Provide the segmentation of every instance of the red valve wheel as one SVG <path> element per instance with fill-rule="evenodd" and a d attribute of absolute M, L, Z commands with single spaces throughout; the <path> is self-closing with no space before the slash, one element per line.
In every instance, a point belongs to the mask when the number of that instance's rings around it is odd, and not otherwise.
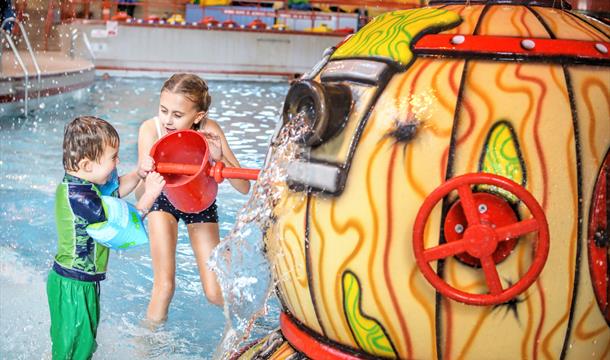
<path fill-rule="evenodd" d="M 506 226 L 519 221 L 518 217 L 513 209 L 505 199 L 501 196 L 485 192 L 473 193 L 473 196 L 481 223 L 492 226 L 494 228 Z M 466 219 L 461 200 L 456 200 L 448 211 L 444 221 L 444 230 L 445 240 L 449 243 L 462 240 L 468 223 Z M 492 256 L 495 264 L 498 264 L 508 257 L 517 244 L 518 238 L 512 238 L 510 240 L 499 242 L 497 247 Z M 465 252 L 454 256 L 461 262 L 474 267 L 482 267 L 479 259 Z"/>
<path fill-rule="evenodd" d="M 413 249 L 417 264 L 424 276 L 441 294 L 457 301 L 473 305 L 492 305 L 504 303 L 526 290 L 537 278 L 545 265 L 549 250 L 549 234 L 547 221 L 543 210 L 534 197 L 520 185 L 504 177 L 486 173 L 460 175 L 449 180 L 437 188 L 426 198 L 417 215 L 413 231 Z M 471 186 L 485 184 L 495 186 L 510 192 L 519 198 L 531 212 L 532 218 L 496 227 L 490 222 L 482 221 Z M 437 203 L 455 189 L 458 193 L 460 202 L 467 222 L 461 239 L 424 250 L 424 233 L 428 218 Z M 452 287 L 436 274 L 429 263 L 433 261 L 465 253 L 479 260 L 484 272 L 489 294 L 474 294 L 465 292 Z M 495 265 L 494 254 L 501 243 L 517 238 L 532 232 L 538 232 L 532 264 L 523 277 L 510 287 L 504 289 Z"/>

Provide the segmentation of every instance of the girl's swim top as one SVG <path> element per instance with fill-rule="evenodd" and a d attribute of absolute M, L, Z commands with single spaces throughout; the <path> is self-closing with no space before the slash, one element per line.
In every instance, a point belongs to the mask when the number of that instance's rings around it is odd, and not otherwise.
<path fill-rule="evenodd" d="M 96 185 L 88 181 L 66 174 L 56 190 L 55 205 L 55 213 L 58 237 L 58 248 L 53 268 L 59 275 L 83 281 L 99 281 L 104 280 L 108 261 L 109 249 L 99 244 L 90 237 L 86 230 L 87 226 L 91 224 L 106 221 L 106 216 L 102 205 L 101 194 Z M 111 195 L 118 198 L 118 190 L 114 189 Z"/>

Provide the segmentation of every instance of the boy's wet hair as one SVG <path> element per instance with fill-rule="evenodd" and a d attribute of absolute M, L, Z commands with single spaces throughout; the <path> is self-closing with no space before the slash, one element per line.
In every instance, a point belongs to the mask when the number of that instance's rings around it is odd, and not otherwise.
<path fill-rule="evenodd" d="M 166 90 L 176 94 L 180 94 L 184 96 L 195 104 L 197 108 L 197 111 L 207 112 L 211 103 L 211 97 L 209 94 L 207 83 L 197 75 L 186 73 L 178 73 L 171 76 L 163 85 L 161 92 Z M 205 120 L 193 125 L 193 129 L 198 130 L 205 121 Z"/>
<path fill-rule="evenodd" d="M 107 145 L 118 149 L 120 143 L 119 136 L 115 128 L 111 124 L 104 120 L 93 116 L 82 116 L 74 119 L 65 126 L 63 145 L 63 163 L 65 170 L 74 171 L 79 171 L 78 163 L 85 158 L 96 162 L 100 160 Z"/>

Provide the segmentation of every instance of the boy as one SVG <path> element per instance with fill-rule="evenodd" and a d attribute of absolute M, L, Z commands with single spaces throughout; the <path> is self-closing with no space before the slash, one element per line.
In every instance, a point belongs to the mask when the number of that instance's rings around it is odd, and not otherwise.
<path fill-rule="evenodd" d="M 102 185 L 111 183 L 118 163 L 119 136 L 115 129 L 107 122 L 98 118 L 86 116 L 77 118 L 66 125 L 63 146 L 63 163 L 66 173 L 56 192 L 55 210 L 58 235 L 58 251 L 46 285 L 51 318 L 51 331 L 53 359 L 90 359 L 97 346 L 95 339 L 100 314 L 99 305 L 99 282 L 105 279 L 105 274 L 109 253 L 109 249 L 95 242 L 86 232 L 87 225 L 106 221 L 106 214 L 100 198 Z M 124 197 L 136 187 L 141 179 L 146 178 L 146 191 L 135 206 L 144 217 L 161 191 L 165 182 L 159 174 L 151 171 L 153 167 L 153 159 L 144 160 L 139 169 L 118 179 L 118 187 L 104 186 L 104 194 L 116 197 Z"/>

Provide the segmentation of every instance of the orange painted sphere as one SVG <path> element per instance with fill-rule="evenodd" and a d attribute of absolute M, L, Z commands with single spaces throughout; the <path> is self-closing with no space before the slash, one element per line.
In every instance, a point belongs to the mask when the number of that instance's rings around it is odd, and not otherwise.
<path fill-rule="evenodd" d="M 610 358 L 610 317 L 608 313 L 608 177 L 610 138 L 610 26 L 600 20 L 569 10 L 552 1 L 510 4 L 482 4 L 473 0 L 469 5 L 450 3 L 381 15 L 338 47 L 288 92 L 283 121 L 306 121 L 312 129 L 303 139 L 307 147 L 306 155 L 288 168 L 287 187 L 274 211 L 274 224 L 267 230 L 265 239 L 284 316 L 304 332 L 298 336 L 281 327 L 293 348 L 308 355 L 307 343 L 351 355 L 398 358 Z M 433 191 L 461 175 L 480 180 L 483 172 L 511 181 L 516 188 L 506 188 L 483 181 L 473 181 L 449 189 L 432 202 Z M 511 238 L 514 244 L 494 259 L 496 248 L 485 241 L 503 242 Z M 531 283 L 507 297 L 498 296 L 530 276 Z M 447 218 L 451 207 L 461 201 L 462 217 Z M 417 215 L 428 200 L 429 210 L 424 217 Z M 459 254 L 478 257 L 479 261 L 464 261 Z M 481 242 L 466 248 L 467 237 Z M 447 246 L 450 230 L 457 245 Z M 430 276 L 422 274 L 422 266 L 430 266 Z M 528 273 L 530 267 L 539 265 L 539 273 Z M 454 289 L 460 296 L 449 296 Z"/>

